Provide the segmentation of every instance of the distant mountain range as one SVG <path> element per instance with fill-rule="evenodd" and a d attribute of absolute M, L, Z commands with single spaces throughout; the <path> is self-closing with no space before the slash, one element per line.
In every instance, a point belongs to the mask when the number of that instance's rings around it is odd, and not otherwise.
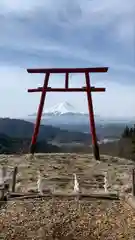
<path fill-rule="evenodd" d="M 71 131 L 62 129 L 47 125 L 46 126 L 42 125 L 41 124 L 39 131 L 37 142 L 36 152 L 61 152 L 70 151 L 75 148 L 74 147 L 82 145 L 89 146 L 90 146 L 91 142 L 91 135 L 73 130 Z M 34 124 L 33 123 L 18 119 L 2 118 L 0 118 L 0 154 L 7 153 L 5 154 L 22 153 L 26 153 L 28 152 L 34 128 Z"/>
<path fill-rule="evenodd" d="M 55 127 L 60 127 L 58 128 L 74 131 L 72 130 L 86 133 L 89 133 L 90 131 L 89 117 L 88 113 L 78 111 L 74 106 L 67 102 L 63 102 L 59 104 L 58 104 L 53 107 L 49 109 L 45 109 L 45 112 L 43 113 L 41 123 L 44 125 L 51 125 Z M 116 138 L 120 136 L 126 124 L 131 125 L 135 122 L 134 119 L 124 118 L 126 119 L 120 118 L 105 118 L 98 116 L 100 115 L 95 115 L 95 121 L 97 130 L 97 134 L 100 139 L 109 138 Z M 35 122 L 36 117 L 37 113 L 33 114 L 29 115 L 24 119 L 30 122 Z"/>
<path fill-rule="evenodd" d="M 53 124 L 53 125 L 66 123 L 67 124 L 71 124 L 78 123 L 85 124 L 85 123 L 89 124 L 89 114 L 85 112 L 82 112 L 76 109 L 74 106 L 67 102 L 63 102 L 59 104 L 58 104 L 53 107 L 52 107 L 49 109 L 45 109 L 45 111 L 42 116 L 42 123 L 45 124 Z M 127 118 L 118 118 L 112 117 L 114 118 L 108 117 L 102 117 L 98 115 L 95 115 L 95 122 L 99 124 L 121 123 L 125 123 L 129 122 L 133 123 L 135 119 L 126 117 Z M 31 121 L 35 120 L 37 113 L 35 113 L 27 116 L 26 118 Z"/>
<path fill-rule="evenodd" d="M 86 134 L 74 131 L 62 130 L 58 128 L 50 126 L 46 126 L 40 125 L 40 131 L 39 136 L 37 142 L 36 152 L 44 153 L 53 152 L 68 152 L 90 153 L 92 152 L 91 143 L 91 138 L 90 134 Z M 23 120 L 15 119 L 4 118 L 0 118 L 0 154 L 21 154 L 28 153 L 32 134 L 34 126 L 33 123 L 27 122 Z M 121 139 L 118 141 L 113 141 L 106 139 L 102 140 L 104 141 L 100 141 L 99 149 L 101 154 L 107 154 L 113 156 L 126 157 L 132 159 L 132 143 L 130 139 Z M 118 127 L 117 132 L 118 132 L 120 126 L 116 126 Z M 114 133 L 114 128 L 111 129 Z M 109 132 L 111 128 L 109 126 Z"/>
<path fill-rule="evenodd" d="M 43 140 L 48 142 L 65 143 L 91 143 L 91 138 L 90 134 L 86 134 L 82 132 L 74 131 L 62 130 L 59 128 L 47 125 L 46 126 L 42 125 L 40 127 L 38 138 L 38 140 L 42 141 Z M 33 123 L 18 119 L 2 118 L 0 118 L 0 133 L 4 134 L 12 138 L 25 138 L 31 139 L 33 132 L 34 128 L 34 124 Z"/>

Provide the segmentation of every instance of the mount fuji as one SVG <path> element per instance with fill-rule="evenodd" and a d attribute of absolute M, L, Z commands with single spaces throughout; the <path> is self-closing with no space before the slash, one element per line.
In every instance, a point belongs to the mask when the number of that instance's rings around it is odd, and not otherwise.
<path fill-rule="evenodd" d="M 74 106 L 67 102 L 63 102 L 59 104 L 58 104 L 51 108 L 45 111 L 45 114 L 50 114 L 57 115 L 61 116 L 59 115 L 70 114 L 85 114 L 83 113 L 78 111 Z"/>
<path fill-rule="evenodd" d="M 45 117 L 46 115 L 61 116 L 59 115 L 72 114 L 83 115 L 87 114 L 88 115 L 87 113 L 81 112 L 74 107 L 74 106 L 67 102 L 64 102 L 57 104 L 54 106 L 48 109 L 46 109 L 42 116 L 43 117 Z M 31 114 L 33 115 L 28 115 L 31 116 L 36 116 L 36 114 Z"/>
<path fill-rule="evenodd" d="M 89 124 L 89 117 L 88 113 L 79 111 L 79 110 L 69 103 L 67 102 L 62 102 L 62 103 L 55 105 L 55 106 L 48 109 L 45 109 L 45 111 L 42 115 L 41 124 L 44 125 L 50 125 L 54 127 L 58 127 L 58 128 L 67 130 L 72 131 L 76 131 L 85 133 L 89 133 L 90 129 Z M 96 125 L 97 133 L 101 138 L 108 137 L 106 138 L 120 136 L 123 131 L 124 128 L 127 123 L 132 124 L 132 123 L 133 122 L 128 119 L 113 118 L 104 118 L 98 115 L 95 115 L 95 121 Z M 34 123 L 35 122 L 37 113 L 34 113 L 24 118 L 24 120 Z"/>
<path fill-rule="evenodd" d="M 42 124 L 48 125 L 59 126 L 66 125 L 85 124 L 89 124 L 89 117 L 88 113 L 82 112 L 81 112 L 72 105 L 70 103 L 66 102 L 62 102 L 62 103 L 55 105 L 55 106 L 45 110 L 45 111 L 42 115 Z M 30 115 L 29 115 L 27 120 L 31 120 L 33 121 L 36 117 L 37 114 L 35 113 Z M 96 118 L 100 118 L 98 117 L 96 116 Z"/>
<path fill-rule="evenodd" d="M 65 101 L 50 108 L 49 109 L 45 109 L 45 111 L 42 115 L 42 124 L 47 125 L 59 126 L 71 124 L 73 125 L 78 124 L 84 125 L 85 124 L 89 125 L 89 115 L 88 113 L 79 111 L 79 110 L 69 103 Z M 104 117 L 104 118 L 98 115 L 94 115 L 96 124 L 104 125 L 109 124 L 124 124 L 128 122 L 132 122 L 131 119 L 113 118 Z M 33 113 L 35 114 L 28 115 L 27 120 L 30 121 L 35 121 L 37 113 Z"/>
<path fill-rule="evenodd" d="M 61 103 L 56 105 L 48 109 L 45 109 L 45 111 L 42 115 L 41 124 L 46 125 L 50 125 L 64 129 L 72 130 L 84 132 L 89 132 L 89 117 L 88 113 L 79 111 L 78 109 L 69 103 L 67 102 L 63 102 Z M 34 114 L 28 115 L 28 117 L 24 119 L 31 122 L 35 122 L 36 116 L 38 114 L 34 113 Z M 95 122 L 100 124 L 104 123 L 104 119 L 103 121 L 100 117 L 101 116 L 95 115 Z"/>

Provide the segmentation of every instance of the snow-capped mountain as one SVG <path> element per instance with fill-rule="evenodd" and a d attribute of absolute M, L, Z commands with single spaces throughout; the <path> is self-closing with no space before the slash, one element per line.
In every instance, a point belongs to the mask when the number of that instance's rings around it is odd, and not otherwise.
<path fill-rule="evenodd" d="M 42 115 L 41 124 L 46 125 L 50 125 L 71 131 L 76 131 L 88 133 L 90 130 L 89 117 L 88 113 L 83 112 L 79 111 L 76 107 L 67 102 L 63 102 L 63 103 L 58 104 L 48 109 L 45 109 L 45 111 Z M 101 139 L 110 137 L 114 136 L 119 137 L 119 136 L 122 132 L 125 126 L 125 122 L 127 125 L 127 120 L 122 121 L 122 119 L 116 119 L 100 117 L 99 115 L 95 115 L 95 120 L 98 137 L 99 135 Z M 24 118 L 24 120 L 31 122 L 35 122 L 37 114 L 38 113 L 34 113 Z"/>
<path fill-rule="evenodd" d="M 53 107 L 49 109 L 45 109 L 45 111 L 42 115 L 41 124 L 46 125 L 50 125 L 61 128 L 62 129 L 72 130 L 85 132 L 89 132 L 89 117 L 88 113 L 82 112 L 69 103 L 67 102 L 63 102 L 59 104 L 58 104 Z M 120 119 L 105 118 L 98 116 L 100 115 L 95 115 L 95 122 L 99 133 L 103 132 L 107 134 L 108 135 L 110 130 L 112 136 L 114 134 L 113 133 L 112 129 L 116 129 L 116 133 L 119 127 L 121 132 L 127 122 L 131 123 L 129 121 Z M 37 114 L 38 113 L 34 113 L 25 118 L 24 119 L 30 122 L 35 122 Z M 110 125 L 109 127 L 107 126 Z"/>
<path fill-rule="evenodd" d="M 55 105 L 55 106 L 48 109 L 45 109 L 45 111 L 42 115 L 42 124 L 49 125 L 57 126 L 68 125 L 73 125 L 77 124 L 80 125 L 85 124 L 89 125 L 89 117 L 88 113 L 82 112 L 69 103 L 67 102 L 62 102 L 62 103 Z M 27 120 L 34 122 L 37 114 L 35 113 L 33 114 L 28 116 Z M 95 117 L 96 121 L 102 121 L 99 116 L 96 115 Z"/>
<path fill-rule="evenodd" d="M 47 113 L 56 115 L 60 115 L 69 113 L 73 113 L 76 114 L 80 113 L 80 112 L 76 110 L 74 106 L 67 102 L 63 102 L 59 104 L 58 104 L 51 108 L 46 110 L 45 113 L 45 114 Z"/>
<path fill-rule="evenodd" d="M 48 109 L 45 109 L 45 111 L 42 116 L 43 117 L 45 117 L 47 115 L 51 115 L 56 116 L 71 114 L 78 114 L 76 115 L 80 114 L 83 115 L 81 114 L 86 115 L 84 114 L 88 115 L 87 113 L 81 112 L 74 107 L 74 106 L 67 102 L 63 102 L 59 104 L 57 104 L 54 106 Z M 36 113 L 35 113 L 31 115 L 29 115 L 29 117 L 36 116 Z"/>

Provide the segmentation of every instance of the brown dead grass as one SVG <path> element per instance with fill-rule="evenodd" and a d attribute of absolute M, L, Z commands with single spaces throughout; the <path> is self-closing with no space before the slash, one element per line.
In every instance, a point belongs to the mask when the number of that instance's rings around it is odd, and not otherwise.
<path fill-rule="evenodd" d="M 9 239 L 24 240 L 31 239 L 43 239 L 47 240 L 56 239 L 78 239 L 85 240 L 89 239 L 93 240 L 102 239 L 100 240 L 108 239 L 106 240 L 125 239 L 130 240 L 135 239 L 135 213 L 126 203 L 119 201 L 101 201 L 97 200 L 89 201 L 79 201 L 79 204 L 75 201 L 55 200 L 32 200 L 17 201 L 7 203 L 7 208 L 3 207 L 0 212 L 0 239 L 8 240 Z M 95 174 L 100 174 L 107 170 L 110 190 L 115 190 L 124 191 L 127 187 L 131 188 L 131 171 L 133 166 L 133 162 L 123 159 L 115 158 L 108 156 L 103 156 L 100 162 L 93 159 L 92 155 L 84 154 L 80 155 L 74 154 L 38 154 L 32 159 L 27 155 L 19 156 L 1 156 L 0 163 L 12 166 L 18 165 L 19 172 L 17 177 L 18 191 L 28 192 L 31 188 L 36 190 L 37 173 L 37 169 L 41 169 L 44 176 L 48 175 L 49 180 L 48 184 L 55 185 L 55 189 L 70 192 L 73 190 L 73 179 L 72 174 L 76 173 L 79 179 L 81 187 L 83 192 L 88 192 L 99 189 L 92 189 L 91 185 L 93 181 L 97 181 L 97 187 L 99 182 L 102 182 L 102 179 L 94 177 Z M 63 181 L 59 179 L 63 177 Z"/>

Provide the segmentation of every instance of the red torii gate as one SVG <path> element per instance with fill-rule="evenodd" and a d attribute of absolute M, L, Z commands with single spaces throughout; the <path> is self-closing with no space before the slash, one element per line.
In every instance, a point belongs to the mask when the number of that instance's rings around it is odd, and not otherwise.
<path fill-rule="evenodd" d="M 45 74 L 45 77 L 43 87 L 39 87 L 35 89 L 28 89 L 28 92 L 41 92 L 41 97 L 37 115 L 37 117 L 33 134 L 31 142 L 30 151 L 33 155 L 35 151 L 35 150 L 38 133 L 44 105 L 46 94 L 48 92 L 85 92 L 87 93 L 88 105 L 89 114 L 90 126 L 92 137 L 93 152 L 96 160 L 100 160 L 99 148 L 98 146 L 96 132 L 93 107 L 92 98 L 91 92 L 105 92 L 105 88 L 96 88 L 92 86 L 91 87 L 89 73 L 101 73 L 106 72 L 108 71 L 108 67 L 94 67 L 92 68 L 56 68 L 42 69 L 27 69 L 28 74 L 29 73 L 41 73 Z M 81 88 L 69 88 L 69 73 L 84 73 L 85 75 L 86 82 L 86 86 Z M 54 88 L 48 87 L 49 79 L 51 73 L 56 74 L 65 73 L 65 88 Z"/>

